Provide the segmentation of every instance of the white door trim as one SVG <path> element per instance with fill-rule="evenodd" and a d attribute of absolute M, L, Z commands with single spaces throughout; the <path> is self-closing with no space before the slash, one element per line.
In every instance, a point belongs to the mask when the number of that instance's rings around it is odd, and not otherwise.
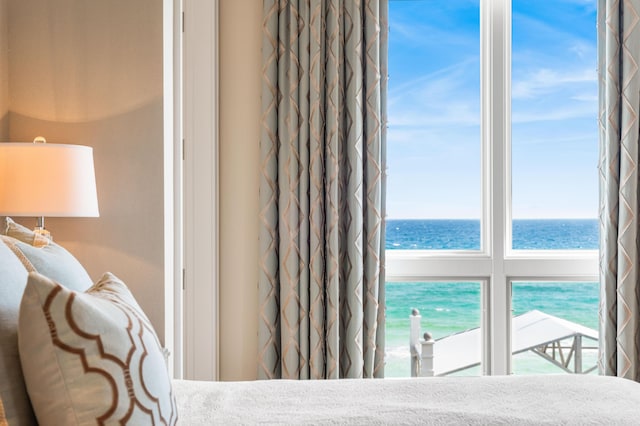
<path fill-rule="evenodd" d="M 218 263 L 218 111 L 218 1 L 204 0 L 183 0 L 183 102 L 184 158 L 184 269 L 184 350 L 183 355 L 184 379 L 217 380 L 219 367 L 218 344 L 218 276 L 219 272 Z"/>
<path fill-rule="evenodd" d="M 164 344 L 170 353 L 169 371 L 172 377 L 181 378 L 182 374 L 182 224 L 182 171 L 181 148 L 182 131 L 181 120 L 181 25 L 180 21 L 181 0 L 163 0 L 163 142 L 164 238 Z"/>

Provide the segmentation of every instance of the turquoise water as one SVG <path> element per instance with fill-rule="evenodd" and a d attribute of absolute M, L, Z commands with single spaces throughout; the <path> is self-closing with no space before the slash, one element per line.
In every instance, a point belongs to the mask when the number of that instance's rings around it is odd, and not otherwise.
<path fill-rule="evenodd" d="M 480 220 L 447 220 L 392 219 L 387 221 L 386 230 L 386 249 L 480 250 Z M 543 220 L 526 219 L 513 221 L 513 249 L 597 249 L 599 241 L 598 224 L 597 219 L 549 219 Z"/>
<path fill-rule="evenodd" d="M 412 308 L 417 308 L 422 316 L 422 330 L 430 332 L 435 339 L 480 326 L 481 304 L 481 284 L 477 282 L 439 282 L 421 283 L 387 282 L 386 287 L 386 358 L 385 377 L 401 377 L 410 375 L 409 336 L 409 316 Z M 599 284 L 594 282 L 569 283 L 565 282 L 514 282 L 512 288 L 512 307 L 514 316 L 534 309 L 575 322 L 596 330 L 598 326 Z M 387 225 L 387 249 L 467 249 L 476 250 L 480 248 L 480 225 L 478 221 L 466 220 L 388 220 Z M 513 224 L 514 249 L 598 249 L 598 220 L 516 220 Z M 513 356 L 514 373 L 519 374 L 543 372 L 558 373 L 562 371 L 531 352 Z M 585 367 L 595 361 L 595 351 L 585 356 Z M 479 368 L 464 372 L 468 374 L 479 374 Z"/>

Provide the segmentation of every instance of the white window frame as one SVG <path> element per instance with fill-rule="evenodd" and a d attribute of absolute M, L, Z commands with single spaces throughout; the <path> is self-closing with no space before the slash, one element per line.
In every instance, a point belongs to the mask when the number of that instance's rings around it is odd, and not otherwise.
<path fill-rule="evenodd" d="M 598 281 L 598 250 L 546 250 L 536 251 L 512 250 L 511 227 L 511 43 L 512 0 L 480 0 L 481 110 L 481 186 L 482 190 L 481 251 L 386 250 L 386 281 L 476 281 L 481 283 L 482 324 L 483 330 L 482 373 L 489 375 L 512 374 L 511 337 L 511 286 L 513 281 Z"/>

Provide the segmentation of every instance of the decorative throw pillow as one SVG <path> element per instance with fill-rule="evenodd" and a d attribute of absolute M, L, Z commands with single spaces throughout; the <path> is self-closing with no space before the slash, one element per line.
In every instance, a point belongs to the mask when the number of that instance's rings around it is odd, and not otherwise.
<path fill-rule="evenodd" d="M 42 247 L 48 245 L 52 240 L 25 227 L 15 222 L 9 217 L 5 217 L 5 226 L 3 234 L 11 237 L 35 247 Z"/>
<path fill-rule="evenodd" d="M 36 236 L 32 231 L 6 218 L 5 223 L 5 232 L 12 236 L 0 235 L 0 400 L 4 413 L 0 412 L 0 426 L 4 415 L 9 425 L 35 425 L 35 418 L 25 386 L 18 351 L 18 313 L 21 299 L 26 285 L 28 272 L 36 271 L 51 277 L 64 286 L 77 290 L 84 291 L 93 284 L 86 271 L 74 257 L 62 247 L 46 239 L 44 241 Z"/>
<path fill-rule="evenodd" d="M 143 424 L 174 425 L 177 420 L 177 409 L 161 346 L 151 324 L 124 283 L 110 273 L 105 274 L 100 281 L 84 293 L 70 290 L 37 273 L 30 273 L 20 307 L 18 335 L 20 354 L 26 384 L 37 419 L 41 425 L 118 424 L 139 425 Z"/>
<path fill-rule="evenodd" d="M 84 290 L 90 287 L 93 283 L 87 272 L 77 259 L 61 246 L 50 240 L 35 233 L 31 230 L 14 222 L 11 218 L 6 218 L 6 235 L 13 238 L 9 240 L 5 238 L 5 242 L 9 247 L 20 259 L 25 265 L 29 271 L 34 270 L 72 289 L 79 290 Z"/>

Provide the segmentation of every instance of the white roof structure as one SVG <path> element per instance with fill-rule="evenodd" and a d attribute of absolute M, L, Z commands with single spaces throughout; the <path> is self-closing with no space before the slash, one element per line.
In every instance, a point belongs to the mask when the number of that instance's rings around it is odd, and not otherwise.
<path fill-rule="evenodd" d="M 532 310 L 524 314 L 514 317 L 512 323 L 512 350 L 513 354 L 531 350 L 568 371 L 568 364 L 575 351 L 570 351 L 567 358 L 562 352 L 563 348 L 559 345 L 560 341 L 577 337 L 585 337 L 594 341 L 598 341 L 598 332 L 582 325 L 535 310 Z M 481 332 L 479 328 L 469 330 L 448 336 L 435 341 L 433 353 L 433 371 L 436 376 L 444 375 L 463 370 L 481 364 Z M 556 360 L 556 351 L 551 355 L 546 352 L 548 348 L 558 350 L 562 360 Z M 575 357 L 582 356 L 576 353 Z"/>

